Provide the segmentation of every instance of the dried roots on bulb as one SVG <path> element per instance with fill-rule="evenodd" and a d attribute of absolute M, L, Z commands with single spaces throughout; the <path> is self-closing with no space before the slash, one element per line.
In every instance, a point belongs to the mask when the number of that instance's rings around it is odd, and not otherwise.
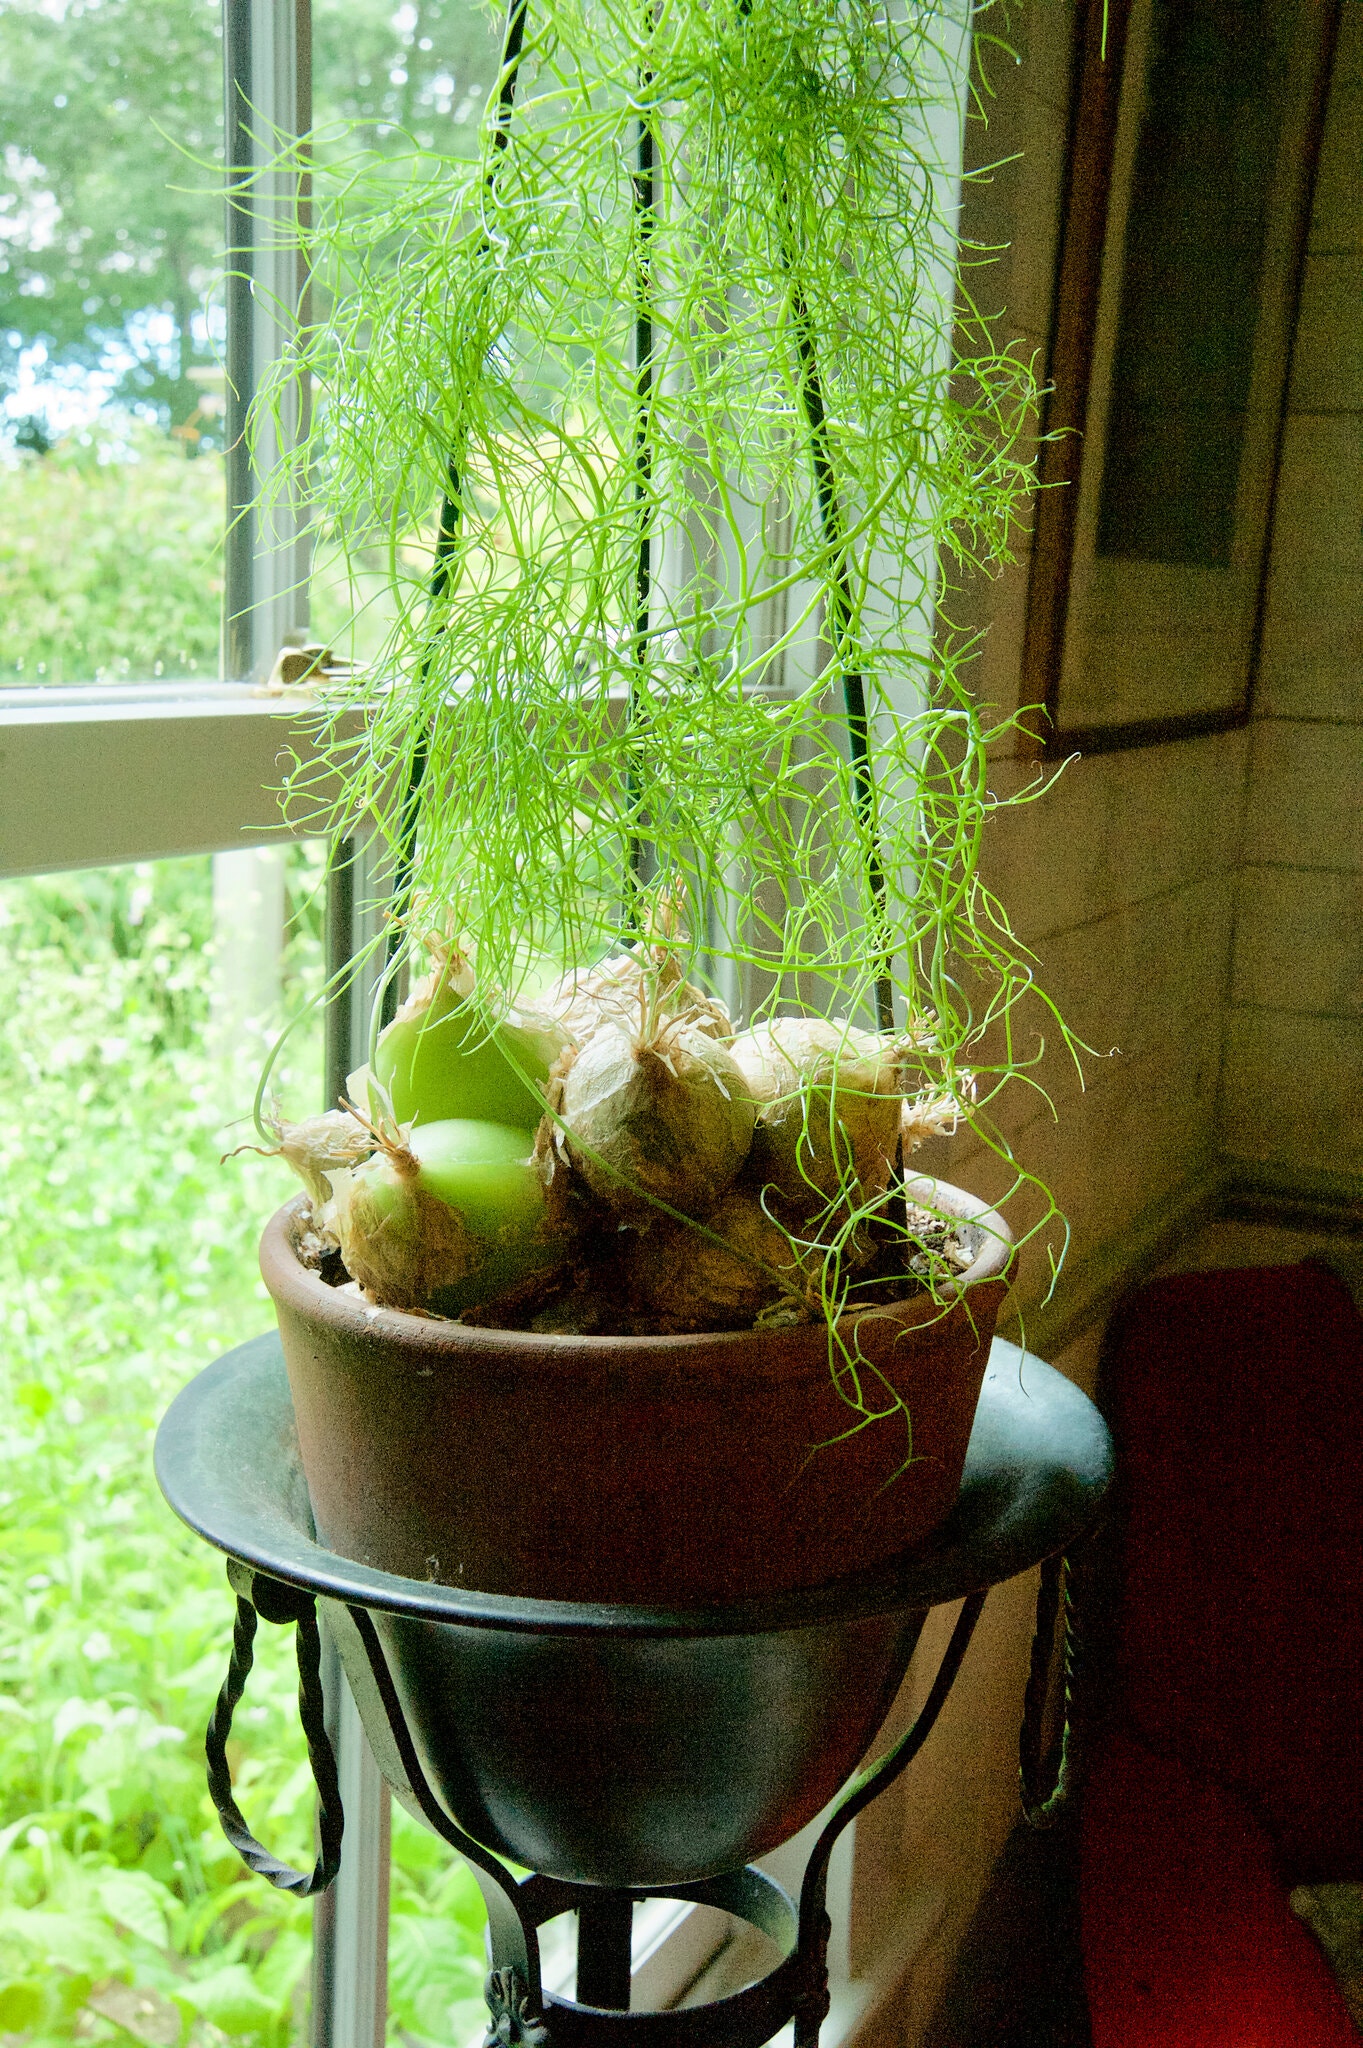
<path fill-rule="evenodd" d="M 568 970 L 543 999 L 546 1008 L 562 1023 L 577 1046 L 584 1046 L 602 1024 L 616 1024 L 650 1039 L 664 1023 L 692 1026 L 726 1043 L 733 1035 L 733 1022 L 725 1005 L 687 979 L 679 956 L 688 946 L 684 891 L 677 883 L 665 883 L 645 893 L 636 906 L 641 921 L 638 947 L 609 955 L 589 968 Z"/>
<path fill-rule="evenodd" d="M 974 1100 L 974 1078 L 967 1073 L 958 1075 L 955 1088 L 941 1087 L 924 1089 L 903 1103 L 900 1128 L 904 1154 L 907 1158 L 931 1138 L 951 1138 L 969 1114 L 967 1105 Z"/>
<path fill-rule="evenodd" d="M 651 1009 L 658 1020 L 684 1024 L 725 1044 L 733 1035 L 733 1023 L 724 1004 L 686 979 L 675 954 L 662 947 L 643 947 L 639 951 L 613 954 L 587 970 L 571 970 L 544 996 L 544 1006 L 579 1046 L 585 1045 L 602 1025 L 613 1024 L 626 1029 L 648 1030 Z"/>
<path fill-rule="evenodd" d="M 667 1020 L 646 1035 L 612 1022 L 599 1024 L 561 1077 L 561 1125 L 555 1143 L 594 1196 L 620 1218 L 648 1218 L 657 1202 L 693 1215 L 712 1207 L 742 1166 L 751 1143 L 756 1110 L 735 1060 L 709 1033 L 685 1021 Z"/>
<path fill-rule="evenodd" d="M 856 1028 L 847 1021 L 780 1017 L 755 1026 L 735 1039 L 730 1049 L 758 1106 L 752 1160 L 769 1184 L 773 1199 L 801 1214 L 811 1203 L 874 1199 L 886 1190 L 899 1138 L 907 1049 L 902 1041 Z"/>
<path fill-rule="evenodd" d="M 291 1124 L 275 1111 L 264 1122 L 277 1141 L 274 1147 L 243 1145 L 224 1157 L 246 1151 L 283 1158 L 305 1186 L 316 1211 L 322 1209 L 332 1198 L 331 1177 L 361 1164 L 375 1149 L 379 1139 L 368 1125 L 345 1110 L 335 1110 Z"/>

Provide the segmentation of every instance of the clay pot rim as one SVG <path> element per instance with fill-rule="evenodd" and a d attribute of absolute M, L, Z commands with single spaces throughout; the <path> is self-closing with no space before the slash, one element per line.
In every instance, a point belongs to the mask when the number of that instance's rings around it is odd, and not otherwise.
<path fill-rule="evenodd" d="M 776 1330 L 745 1330 L 645 1336 L 552 1334 L 443 1320 L 380 1307 L 334 1288 L 298 1259 L 296 1240 L 307 1197 L 299 1196 L 276 1212 L 265 1227 L 260 1246 L 260 1264 L 270 1295 L 299 1314 L 348 1329 L 358 1338 L 381 1339 L 407 1350 L 489 1360 L 533 1351 L 548 1370 L 558 1363 L 580 1367 L 585 1360 L 604 1366 L 679 1364 L 711 1355 L 716 1347 L 747 1347 L 754 1353 L 742 1369 L 756 1369 L 778 1349 L 788 1358 L 791 1341 L 817 1339 L 821 1350 L 827 1338 L 823 1324 L 792 1325 Z M 924 1176 L 907 1176 L 906 1189 L 911 1199 L 931 1199 L 938 1208 L 972 1225 L 979 1233 L 979 1250 L 966 1271 L 941 1289 L 941 1297 L 951 1304 L 983 1284 L 1000 1281 L 1013 1254 L 1013 1235 L 1006 1221 L 983 1200 L 947 1182 Z M 869 1320 L 894 1321 L 905 1331 L 951 1319 L 951 1310 L 926 1293 L 893 1304 L 869 1306 L 844 1319 L 844 1325 Z"/>

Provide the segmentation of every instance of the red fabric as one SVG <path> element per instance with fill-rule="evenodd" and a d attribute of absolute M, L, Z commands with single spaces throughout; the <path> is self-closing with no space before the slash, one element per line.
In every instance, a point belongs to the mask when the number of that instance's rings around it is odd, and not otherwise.
<path fill-rule="evenodd" d="M 1185 1274 L 1146 1286 L 1119 1311 L 1110 1354 L 1111 1411 L 1129 1502 L 1119 1651 L 1121 1716 L 1137 1736 L 1195 1773 L 1248 1793 L 1267 1823 L 1288 1880 L 1363 1877 L 1363 1321 L 1341 1281 L 1321 1266 Z"/>
<path fill-rule="evenodd" d="M 1274 1870 L 1272 1847 L 1243 1800 L 1118 1736 L 1097 1760 L 1085 1794 L 1082 1837 L 1081 1904 L 1086 1983 L 1094 2048 L 1358 2048 L 1358 2037 L 1312 1937 L 1292 1914 Z"/>

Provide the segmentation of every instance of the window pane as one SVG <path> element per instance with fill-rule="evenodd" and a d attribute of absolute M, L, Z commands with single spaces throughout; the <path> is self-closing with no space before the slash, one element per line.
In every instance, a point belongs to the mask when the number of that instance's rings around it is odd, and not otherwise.
<path fill-rule="evenodd" d="M 313 116 L 322 186 L 326 167 L 355 154 L 389 165 L 392 177 L 400 179 L 415 150 L 468 156 L 475 151 L 479 123 L 499 65 L 502 31 L 495 12 L 473 0 L 406 0 L 395 8 L 390 0 L 314 0 Z M 345 564 L 330 534 L 318 534 L 311 598 L 314 635 L 350 658 L 365 660 L 379 652 L 391 615 L 386 557 L 378 547 Z M 409 573 L 425 578 L 436 517 L 433 505 L 430 535 L 413 538 Z M 314 310 L 325 310 L 326 274 L 314 281 Z"/>
<path fill-rule="evenodd" d="M 151 1478 L 150 1434 L 174 1391 L 222 1350 L 272 1323 L 254 1259 L 261 1220 L 293 1187 L 279 1162 L 245 1154 L 219 1165 L 219 1154 L 242 1141 L 264 1034 L 321 988 L 321 851 L 302 847 L 182 861 L 8 883 L 0 891 L 0 977 L 10 997 L 0 1021 L 0 1558 L 0 2032 L 46 2040 L 103 2038 L 112 2019 L 144 2040 L 183 2039 L 183 2020 L 197 2013 L 231 2039 L 283 2042 L 301 2039 L 310 1951 L 311 1910 L 247 1876 L 218 1830 L 203 1783 L 203 1727 L 226 1668 L 232 1608 L 219 1558 L 171 1517 Z M 261 1629 L 263 1660 L 238 1719 L 237 1785 L 247 1816 L 267 1841 L 296 1861 L 311 1859 L 313 1807 L 285 1631 Z M 321 1029 L 312 1019 L 285 1048 L 280 1091 L 293 1114 L 315 1111 L 321 1095 Z"/>
<path fill-rule="evenodd" d="M 7 100 L 0 177 L 0 685 L 217 675 L 223 514 L 220 272 L 222 267 L 222 48 L 219 0 L 0 0 L 0 70 Z"/>
<path fill-rule="evenodd" d="M 324 153 L 341 123 L 365 123 L 364 143 L 397 159 L 415 142 L 421 149 L 463 154 L 472 152 L 485 102 L 496 75 L 502 33 L 494 12 L 475 0 L 413 0 L 394 6 L 391 0 L 313 0 L 313 107 Z"/>

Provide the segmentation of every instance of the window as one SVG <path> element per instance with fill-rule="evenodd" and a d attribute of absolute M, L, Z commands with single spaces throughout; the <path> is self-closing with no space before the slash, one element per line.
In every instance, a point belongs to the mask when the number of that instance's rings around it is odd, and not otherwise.
<path fill-rule="evenodd" d="M 232 958 L 212 944 L 224 931 L 211 859 L 202 856 L 0 882 L 0 970 L 7 996 L 0 1024 L 0 1091 L 5 1103 L 0 1240 L 5 1425 L 0 1432 L 0 1512 L 6 1568 L 0 1580 L 0 2026 L 18 2038 L 64 2039 L 99 2022 L 138 2022 L 161 2038 L 179 2015 L 287 2011 L 306 1981 L 309 1917 L 283 1897 L 261 1899 L 251 1933 L 232 1926 L 239 1874 L 227 1844 L 214 1843 L 203 1807 L 202 1724 L 221 1676 L 224 1591 L 220 1562 L 167 1519 L 148 1472 L 148 1437 L 170 1393 L 219 1349 L 254 1332 L 267 1312 L 254 1287 L 254 1244 L 270 1171 L 259 1160 L 218 1167 L 265 1032 L 321 982 L 320 848 L 270 849 L 253 918 L 230 926 Z M 281 1644 L 255 1697 L 248 1800 L 297 1855 L 307 1849 L 312 1812 Z M 292 1047 L 282 1083 L 287 1099 L 315 1100 L 320 1032 Z"/>
<path fill-rule="evenodd" d="M 315 124 L 317 152 L 343 147 L 339 123 L 362 116 L 379 153 L 439 123 L 471 135 L 496 63 L 493 37 L 466 0 L 0 0 L 0 33 L 15 90 L 0 195 L 6 444 L 0 454 L 0 940 L 25 993 L 5 1055 L 18 1104 L 9 1141 L 26 1170 L 7 1185 L 55 1241 L 13 1327 L 45 1357 L 91 1348 L 87 1379 L 63 1391 L 25 1367 L 16 1409 L 49 1431 L 10 1431 L 4 1507 L 28 1563 L 0 1649 L 29 1683 L 45 1657 L 69 1688 L 50 1732 L 76 1763 L 19 1792 L 18 1832 L 0 1832 L 0 1874 L 27 1911 L 82 1904 L 51 1877 L 125 1827 L 95 1890 L 87 1953 L 69 1982 L 0 1932 L 0 2031 L 75 2030 L 83 2012 L 145 2030 L 202 1978 L 215 1984 L 195 2009 L 230 2037 L 296 2026 L 307 1917 L 222 1861 L 195 1891 L 183 1874 L 203 1852 L 178 1801 L 201 1738 L 183 1684 L 217 1686 L 230 1612 L 215 1558 L 167 1601 L 163 1550 L 128 1505 L 133 1464 L 110 1448 L 112 1359 L 130 1371 L 148 1323 L 174 1322 L 164 1366 L 182 1376 L 267 1314 L 236 1286 L 267 1199 L 262 1167 L 249 1198 L 213 1168 L 223 1091 L 245 1106 L 245 1083 L 221 1081 L 219 1051 L 270 1024 L 282 992 L 314 991 L 378 919 L 383 885 L 363 845 L 335 858 L 324 903 L 325 850 L 279 833 L 269 797 L 287 754 L 309 748 L 305 705 L 263 692 L 278 650 L 292 637 L 344 625 L 327 534 L 311 534 L 303 505 L 259 516 L 241 432 L 244 407 L 309 282 L 273 230 L 307 202 L 306 185 L 271 164 L 280 145 Z M 411 2037 L 483 2029 L 475 1894 L 444 1848 L 389 1808 L 348 1699 L 333 1685 L 349 1829 L 342 1879 L 317 1912 L 313 2030 L 338 2048 L 382 2040 L 388 2001 Z M 743 1967 L 721 1918 L 659 1902 L 635 1915 L 640 1998 L 670 2003 L 704 1970 Z M 253 1760 L 247 1805 L 264 1830 L 305 1831 L 307 1786 L 284 1750 L 290 1682 L 283 1664 L 241 1732 Z M 73 1340 L 51 1320 L 72 1269 L 96 1278 L 97 1235 L 166 1281 L 148 1307 L 92 1298 Z M 285 1077 L 300 1105 L 345 1074 L 367 1005 L 359 989 L 292 1049 Z M 107 1616 L 76 1638 L 73 1577 L 94 1511 L 128 1535 L 98 1585 Z M 202 1096 L 195 1148 L 179 1159 L 157 1136 L 161 1086 Z M 116 1807 L 127 1757 L 149 1755 L 157 1814 L 181 1815 L 181 1835 Z M 839 1849 L 834 1970 L 849 2025 L 857 2004 L 846 1929 L 854 1847 Z M 949 172 L 959 161 L 959 107 L 946 107 L 941 142 Z M 227 277 L 221 264 L 223 171 L 234 182 Z M 152 1378 L 126 1410 L 145 1428 L 162 1393 Z M 34 1485 L 26 1460 L 42 1471 L 46 1513 L 23 1520 Z M 550 1981 L 572 1988 L 567 1946 L 548 1962 Z M 184 1255 L 208 1212 L 218 1239 Z M 119 1970 L 134 1951 L 145 1982 L 129 1988 Z M 166 1958 L 200 1943 L 187 1978 Z M 74 1550 L 48 1569 L 70 1520 Z M 73 1215 L 83 1236 L 54 1245 Z"/>
<path fill-rule="evenodd" d="M 216 0 L 155 0 L 135 9 L 122 0 L 8 0 L 0 15 L 6 117 L 0 173 L 0 423 L 0 619 L 0 684 L 29 686 L 218 675 L 223 485 L 222 294 L 220 11 Z"/>

